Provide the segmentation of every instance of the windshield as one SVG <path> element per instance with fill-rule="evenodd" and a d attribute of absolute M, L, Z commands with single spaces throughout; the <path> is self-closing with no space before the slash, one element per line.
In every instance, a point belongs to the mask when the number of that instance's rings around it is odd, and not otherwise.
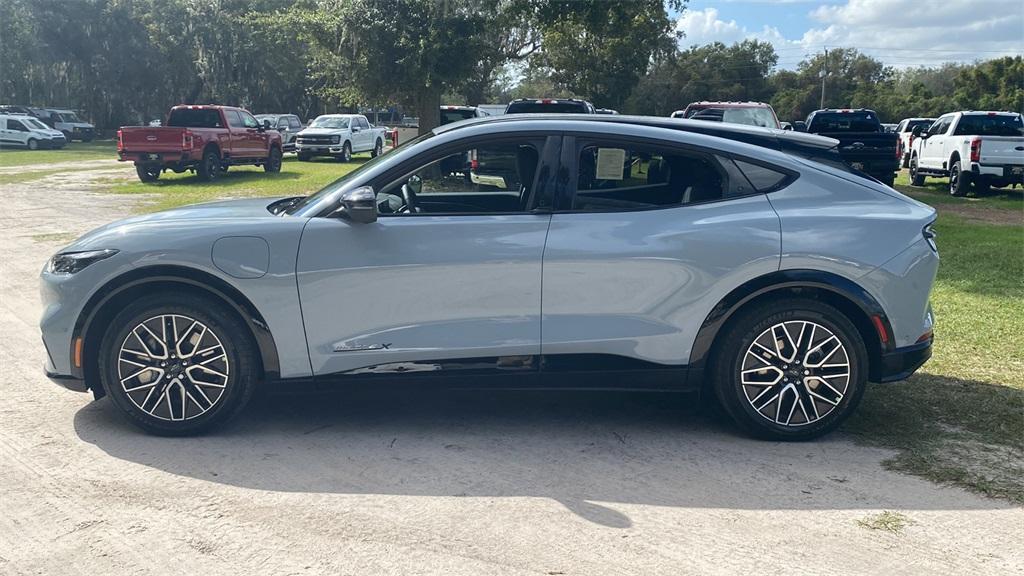
<path fill-rule="evenodd" d="M 454 110 L 442 110 L 441 112 L 440 125 L 443 125 L 466 119 L 473 118 L 476 116 L 476 111 L 471 109 L 467 110 L 461 110 L 458 109 Z"/>
<path fill-rule="evenodd" d="M 859 111 L 855 112 L 828 112 L 815 114 L 807 130 L 814 133 L 829 132 L 880 132 L 880 124 L 875 114 L 870 111 Z"/>
<path fill-rule="evenodd" d="M 689 118 L 694 119 L 718 121 L 759 127 L 778 128 L 777 120 L 769 109 L 764 107 L 725 107 L 721 108 L 694 108 Z"/>
<path fill-rule="evenodd" d="M 180 108 L 176 109 L 172 109 L 169 115 L 167 126 L 174 127 L 197 128 L 217 128 L 221 127 L 221 117 L 219 111 L 215 109 L 199 109 Z"/>
<path fill-rule="evenodd" d="M 72 123 L 76 123 L 80 122 L 76 114 L 71 112 L 67 113 L 58 113 L 63 122 Z"/>
<path fill-rule="evenodd" d="M 40 130 L 49 130 L 49 127 L 44 124 L 38 120 L 34 118 L 24 118 L 21 119 L 23 123 L 33 128 Z"/>
<path fill-rule="evenodd" d="M 396 151 L 419 143 L 435 135 L 432 131 L 401 144 L 396 148 L 386 154 L 382 154 L 368 160 L 355 169 L 342 176 L 315 193 L 305 197 L 288 207 L 285 214 L 294 214 L 303 208 L 314 204 L 324 197 L 332 194 L 366 171 L 380 162 L 394 158 Z"/>
<path fill-rule="evenodd" d="M 989 115 L 965 115 L 961 118 L 955 131 L 956 135 L 1003 136 L 1024 136 L 1024 127 L 1021 115 L 997 114 Z"/>
<path fill-rule="evenodd" d="M 322 116 L 315 119 L 309 126 L 311 128 L 342 129 L 347 129 L 349 125 L 349 118 L 329 117 Z"/>
<path fill-rule="evenodd" d="M 581 102 L 562 102 L 540 103 L 530 101 L 526 102 L 514 102 L 509 104 L 506 110 L 506 114 L 523 113 L 587 113 L 589 112 L 585 104 Z"/>

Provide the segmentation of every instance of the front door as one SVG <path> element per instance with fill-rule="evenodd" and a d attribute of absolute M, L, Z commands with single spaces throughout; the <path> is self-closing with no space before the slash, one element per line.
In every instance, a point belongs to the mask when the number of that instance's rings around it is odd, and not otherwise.
<path fill-rule="evenodd" d="M 334 217 L 311 218 L 302 236 L 297 261 L 298 285 L 312 368 L 315 375 L 384 371 L 421 370 L 429 361 L 475 359 L 484 365 L 515 364 L 540 353 L 541 259 L 551 214 L 534 209 L 548 184 L 539 174 L 552 174 L 543 160 L 547 141 L 527 138 L 495 140 L 491 138 L 428 152 L 406 162 L 374 182 L 380 215 L 374 224 L 358 224 Z M 452 157 L 464 158 L 471 149 L 491 158 L 505 158 L 501 186 L 474 184 L 463 171 L 464 163 L 447 162 Z"/>

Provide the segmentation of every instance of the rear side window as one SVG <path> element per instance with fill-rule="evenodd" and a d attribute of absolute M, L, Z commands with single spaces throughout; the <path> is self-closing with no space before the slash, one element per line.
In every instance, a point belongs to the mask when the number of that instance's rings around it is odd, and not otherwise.
<path fill-rule="evenodd" d="M 932 124 L 928 131 L 929 135 L 937 135 L 944 134 L 948 129 L 952 121 L 951 116 L 946 118 L 942 118 Z"/>
<path fill-rule="evenodd" d="M 571 210 L 588 212 L 625 211 L 679 206 L 720 200 L 755 193 L 756 189 L 729 158 L 714 154 L 684 151 L 665 151 L 650 147 L 609 143 L 586 144 L 579 150 L 577 184 Z M 786 175 L 773 181 L 776 186 Z"/>
<path fill-rule="evenodd" d="M 752 186 L 759 192 L 766 192 L 774 189 L 781 185 L 787 178 L 787 174 L 760 165 L 747 162 L 737 159 L 735 162 Z"/>
<path fill-rule="evenodd" d="M 212 109 L 191 109 L 184 108 L 172 110 L 169 115 L 167 126 L 174 127 L 201 128 L 222 128 L 221 117 L 219 111 Z"/>
<path fill-rule="evenodd" d="M 1020 115 L 993 114 L 989 115 L 963 115 L 954 131 L 954 135 L 1006 136 L 1024 136 L 1024 126 Z"/>

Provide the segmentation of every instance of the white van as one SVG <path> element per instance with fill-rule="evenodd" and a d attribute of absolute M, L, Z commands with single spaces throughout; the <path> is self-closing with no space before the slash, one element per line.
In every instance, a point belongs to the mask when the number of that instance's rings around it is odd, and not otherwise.
<path fill-rule="evenodd" d="M 95 136 L 95 128 L 92 124 L 82 121 L 73 110 L 66 109 L 46 109 L 42 118 L 44 122 L 63 133 L 67 141 L 78 140 L 85 142 L 89 142 L 93 140 Z"/>
<path fill-rule="evenodd" d="M 23 147 L 30 150 L 43 149 L 57 149 L 62 148 L 66 145 L 67 141 L 64 135 L 61 131 L 48 127 L 38 119 L 28 115 L 14 114 L 0 114 L 0 147 Z"/>

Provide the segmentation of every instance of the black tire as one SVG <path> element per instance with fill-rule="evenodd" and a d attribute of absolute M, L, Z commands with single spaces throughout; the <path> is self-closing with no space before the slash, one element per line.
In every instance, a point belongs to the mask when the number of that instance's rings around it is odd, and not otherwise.
<path fill-rule="evenodd" d="M 114 404 L 133 424 L 152 434 L 168 436 L 180 436 L 198 434 L 224 424 L 240 413 L 252 396 L 258 372 L 256 347 L 247 328 L 231 311 L 208 297 L 162 292 L 143 297 L 130 304 L 113 319 L 106 331 L 99 352 L 99 369 L 102 385 Z M 122 373 L 140 364 L 120 361 L 122 357 L 145 362 L 154 362 L 122 351 L 122 346 L 142 347 L 141 339 L 135 339 L 132 333 L 136 329 L 145 336 L 146 332 L 138 327 L 142 324 L 159 328 L 161 323 L 160 315 L 175 315 L 182 319 L 176 326 L 179 338 L 194 336 L 200 332 L 183 326 L 195 319 L 207 328 L 195 346 L 207 348 L 210 342 L 219 344 L 220 348 L 206 353 L 210 358 L 194 361 L 191 367 L 181 367 L 189 361 L 183 358 L 167 359 L 165 367 L 142 372 L 157 380 L 151 384 L 140 384 L 141 378 L 126 378 L 129 390 L 122 386 Z M 197 386 L 180 374 L 196 375 L 199 362 L 225 372 L 223 388 L 212 386 Z M 189 358 L 198 353 L 195 348 L 184 348 Z M 176 409 L 183 418 L 173 420 Z M 168 356 L 175 350 L 168 345 Z M 171 380 L 172 369 L 178 377 Z M 215 357 L 222 352 L 223 360 Z M 207 373 L 201 367 L 197 373 Z M 210 403 L 204 407 L 200 400 Z M 183 384 L 176 384 L 179 376 Z M 141 344 L 129 344 L 133 340 Z"/>
<path fill-rule="evenodd" d="M 265 172 L 272 173 L 278 173 L 281 171 L 282 163 L 282 154 L 281 149 L 274 145 L 270 150 L 267 161 L 263 165 Z"/>
<path fill-rule="evenodd" d="M 343 151 L 339 159 L 344 162 L 350 162 L 352 159 L 352 151 L 350 142 L 346 141 L 343 146 Z"/>
<path fill-rule="evenodd" d="M 383 144 L 382 139 L 378 138 L 375 143 L 374 148 L 371 153 L 371 157 L 374 158 L 382 154 L 383 152 Z"/>
<path fill-rule="evenodd" d="M 30 150 L 37 150 L 39 147 L 38 142 L 37 140 L 33 138 L 29 138 L 26 144 L 27 149 Z"/>
<path fill-rule="evenodd" d="M 817 438 L 834 430 L 850 415 L 860 402 L 866 386 L 868 371 L 867 351 L 860 333 L 849 319 L 835 308 L 815 300 L 796 298 L 785 298 L 764 303 L 740 312 L 741 316 L 732 321 L 716 343 L 712 370 L 715 393 L 723 408 L 742 430 L 756 437 L 775 440 L 802 441 Z M 744 362 L 750 363 L 748 349 L 759 350 L 754 342 L 760 338 L 777 338 L 776 333 L 767 331 L 780 324 L 791 327 L 808 325 L 800 322 L 809 322 L 819 325 L 805 349 L 830 340 L 827 332 L 831 332 L 842 347 L 848 366 L 848 379 L 841 395 L 837 396 L 826 390 L 818 380 L 805 377 L 802 366 L 786 364 L 787 370 L 769 368 L 779 375 L 774 386 L 742 384 Z M 784 411 L 790 419 L 804 420 L 791 425 L 776 422 L 756 408 L 754 402 L 763 402 L 757 389 L 769 395 L 769 400 L 759 409 L 772 411 L 772 399 L 779 398 L 774 409 L 778 420 Z M 834 406 L 813 398 L 814 389 L 837 400 Z M 790 349 L 792 361 L 799 361 L 800 353 Z M 804 413 L 820 418 L 803 417 L 795 411 L 798 405 Z M 826 343 L 816 354 L 832 353 Z M 791 386 L 782 382 L 782 378 L 798 380 Z M 841 387 L 835 376 L 830 376 L 832 384 Z M 836 362 L 830 356 L 823 361 Z M 780 391 L 779 396 L 771 397 L 776 391 Z M 802 344 L 802 334 L 796 338 Z M 762 365 L 754 363 L 754 370 Z M 784 403 L 791 395 L 792 401 Z"/>
<path fill-rule="evenodd" d="M 895 175 L 891 173 L 887 174 L 878 176 L 877 179 L 884 184 L 889 187 L 893 187 L 895 179 Z"/>
<path fill-rule="evenodd" d="M 214 181 L 220 174 L 222 170 L 221 161 L 217 150 L 211 148 L 205 151 L 196 172 L 200 179 L 204 181 Z"/>
<path fill-rule="evenodd" d="M 909 155 L 904 154 L 902 157 L 901 162 L 901 168 L 905 169 L 909 167 Z"/>
<path fill-rule="evenodd" d="M 303 162 L 308 161 L 311 159 L 311 155 L 307 153 L 301 152 L 297 152 L 297 160 Z"/>
<path fill-rule="evenodd" d="M 158 180 L 162 170 L 158 167 L 150 167 L 140 164 L 135 164 L 135 168 L 139 179 L 144 183 Z"/>
<path fill-rule="evenodd" d="M 918 173 L 918 160 L 916 156 L 911 158 L 909 167 L 911 183 L 912 186 L 919 187 L 925 185 L 925 175 Z"/>
<path fill-rule="evenodd" d="M 65 136 L 65 140 L 69 143 L 73 142 L 72 141 L 72 133 L 67 131 L 62 131 L 63 135 Z"/>
<path fill-rule="evenodd" d="M 949 191 L 951 196 L 958 197 L 966 196 L 971 184 L 971 178 L 969 174 L 962 171 L 961 166 L 961 162 L 958 160 L 951 165 L 949 176 Z"/>
<path fill-rule="evenodd" d="M 984 196 L 993 193 L 992 184 L 987 178 L 983 177 L 972 178 L 973 189 L 976 196 Z"/>

